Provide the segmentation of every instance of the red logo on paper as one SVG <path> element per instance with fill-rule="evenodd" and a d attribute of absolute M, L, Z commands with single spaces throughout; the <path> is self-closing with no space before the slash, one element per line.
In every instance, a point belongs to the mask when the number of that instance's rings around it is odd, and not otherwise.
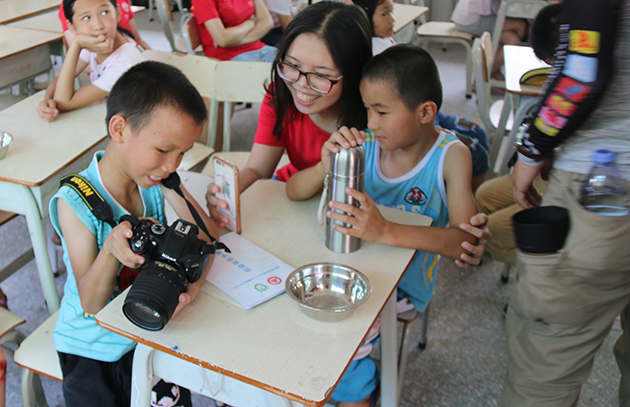
<path fill-rule="evenodd" d="M 282 279 L 278 277 L 274 276 L 268 279 L 268 283 L 273 285 L 277 285 L 281 283 L 282 281 Z"/>

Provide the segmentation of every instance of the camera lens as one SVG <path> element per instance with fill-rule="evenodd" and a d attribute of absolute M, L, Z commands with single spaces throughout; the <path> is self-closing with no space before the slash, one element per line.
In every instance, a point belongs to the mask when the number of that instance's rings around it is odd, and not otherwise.
<path fill-rule="evenodd" d="M 185 291 L 187 283 L 186 276 L 180 268 L 162 261 L 148 262 L 139 274 L 130 289 L 123 305 L 123 313 L 134 324 L 146 330 L 157 331 L 163 329 L 173 315 L 179 300 L 179 295 Z"/>

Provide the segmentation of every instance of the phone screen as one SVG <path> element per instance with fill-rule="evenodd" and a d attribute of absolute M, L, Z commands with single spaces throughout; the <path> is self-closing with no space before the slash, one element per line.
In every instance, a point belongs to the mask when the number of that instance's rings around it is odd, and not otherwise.
<path fill-rule="evenodd" d="M 237 167 L 218 157 L 214 157 L 214 175 L 215 185 L 219 187 L 220 191 L 215 196 L 228 204 L 228 209 L 217 208 L 217 210 L 227 217 L 229 221 L 226 227 L 231 230 L 239 233 L 241 232 L 240 217 L 240 190 L 238 186 L 238 171 Z"/>

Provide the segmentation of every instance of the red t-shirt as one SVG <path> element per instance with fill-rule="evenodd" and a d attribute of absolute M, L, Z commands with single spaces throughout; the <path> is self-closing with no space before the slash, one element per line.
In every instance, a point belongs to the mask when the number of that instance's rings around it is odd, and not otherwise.
<path fill-rule="evenodd" d="M 121 15 L 121 18 L 117 25 L 131 32 L 129 21 L 134 18 L 134 14 L 131 8 L 130 0 L 117 0 L 118 9 Z M 68 29 L 67 20 L 63 8 L 63 2 L 60 6 L 58 15 L 62 26 L 62 30 L 65 31 Z"/>
<path fill-rule="evenodd" d="M 257 130 L 254 140 L 255 143 L 272 146 L 284 146 L 291 163 L 275 171 L 280 181 L 286 182 L 296 172 L 309 168 L 321 161 L 321 148 L 330 137 L 330 133 L 326 132 L 313 123 L 309 116 L 298 112 L 294 120 L 284 128 L 280 142 L 273 133 L 273 129 L 276 119 L 276 115 L 271 98 L 267 93 L 261 106 Z M 296 108 L 292 105 L 291 110 Z"/>
<path fill-rule="evenodd" d="M 258 50 L 265 45 L 259 40 L 251 43 L 233 47 L 221 47 L 216 44 L 204 24 L 206 21 L 217 18 L 221 20 L 225 28 L 237 26 L 251 18 L 255 11 L 254 0 L 192 0 L 192 5 L 191 10 L 197 20 L 199 33 L 204 52 L 207 57 L 215 58 L 221 60 L 229 60 L 242 53 Z"/>

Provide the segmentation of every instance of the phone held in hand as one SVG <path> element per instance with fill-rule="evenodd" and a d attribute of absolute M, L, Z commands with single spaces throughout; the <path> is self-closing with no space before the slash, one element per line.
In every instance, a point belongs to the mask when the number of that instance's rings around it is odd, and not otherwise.
<path fill-rule="evenodd" d="M 215 195 L 229 205 L 227 209 L 217 207 L 217 210 L 228 218 L 228 222 L 226 228 L 239 234 L 241 233 L 240 200 L 240 189 L 238 183 L 238 169 L 235 165 L 228 162 L 219 156 L 213 158 L 214 172 L 214 179 L 215 185 L 221 190 Z"/>

